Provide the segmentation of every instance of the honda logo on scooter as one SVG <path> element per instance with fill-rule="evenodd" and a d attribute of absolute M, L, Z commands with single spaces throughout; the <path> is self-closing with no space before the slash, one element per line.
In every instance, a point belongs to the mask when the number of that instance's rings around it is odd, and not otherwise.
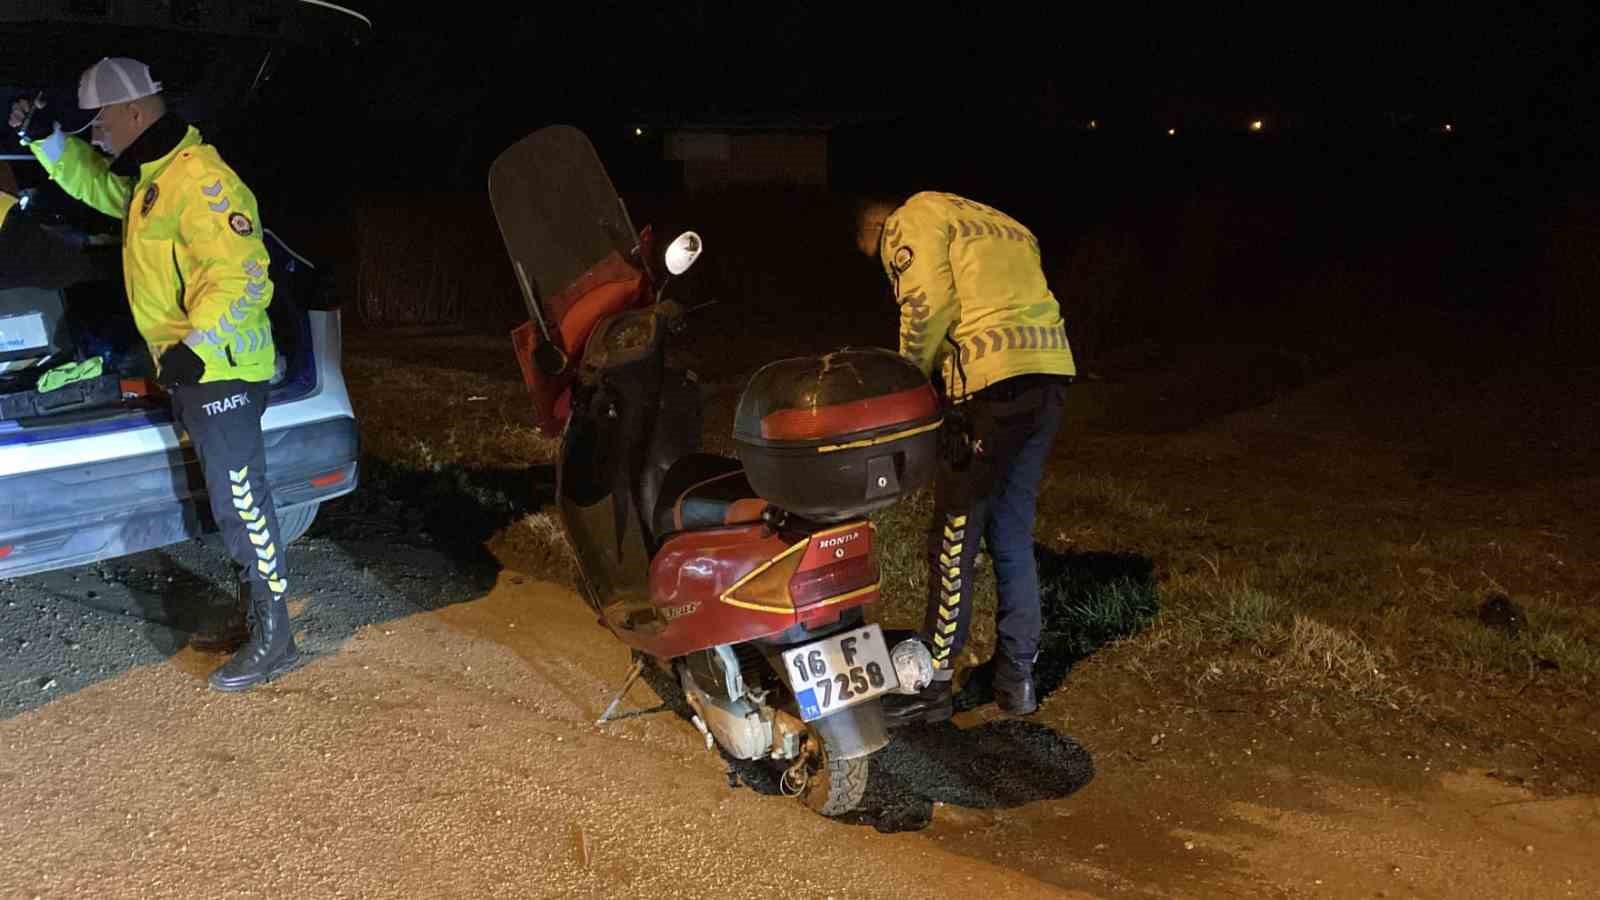
<path fill-rule="evenodd" d="M 860 531 L 854 531 L 847 534 L 822 540 L 818 545 L 820 549 L 832 549 L 857 540 L 860 538 Z"/>

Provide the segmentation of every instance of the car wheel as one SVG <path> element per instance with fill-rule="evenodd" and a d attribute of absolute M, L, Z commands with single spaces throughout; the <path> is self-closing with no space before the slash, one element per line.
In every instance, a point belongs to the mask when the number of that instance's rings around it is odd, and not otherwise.
<path fill-rule="evenodd" d="M 319 510 L 320 502 L 310 502 L 277 510 L 277 515 L 281 540 L 284 545 L 292 544 L 303 536 L 310 528 Z"/>

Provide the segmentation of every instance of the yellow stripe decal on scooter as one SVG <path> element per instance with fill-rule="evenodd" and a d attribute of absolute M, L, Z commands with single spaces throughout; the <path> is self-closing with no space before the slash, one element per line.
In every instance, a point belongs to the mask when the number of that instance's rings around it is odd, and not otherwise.
<path fill-rule="evenodd" d="M 807 606 L 806 610 L 835 605 L 853 600 L 880 590 L 880 584 L 876 582 L 872 585 Z"/>
<path fill-rule="evenodd" d="M 777 564 L 809 546 L 811 537 L 791 545 L 780 554 L 766 561 L 738 580 L 721 595 L 720 600 L 732 606 L 755 611 L 789 615 L 794 612 L 793 607 L 780 607 L 750 603 L 734 599 L 734 594 L 751 581 L 757 578 Z"/>
<path fill-rule="evenodd" d="M 818 452 L 823 454 L 866 447 L 870 447 L 899 440 L 937 429 L 942 425 L 942 420 L 930 424 L 871 439 L 867 439 L 838 445 L 827 445 L 818 447 Z"/>
<path fill-rule="evenodd" d="M 806 611 L 845 603 L 873 593 L 880 590 L 880 583 L 875 583 L 869 586 L 818 602 L 805 607 Z M 787 615 L 794 614 L 796 610 L 788 608 L 780 608 L 747 603 L 729 598 L 725 596 L 722 601 L 736 607 L 757 611 L 779 613 Z"/>

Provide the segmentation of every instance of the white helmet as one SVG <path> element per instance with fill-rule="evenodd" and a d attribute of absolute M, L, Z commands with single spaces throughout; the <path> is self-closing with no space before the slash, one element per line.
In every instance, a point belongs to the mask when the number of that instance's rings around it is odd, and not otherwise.
<path fill-rule="evenodd" d="M 79 80 L 78 101 L 81 109 L 90 110 L 154 95 L 163 91 L 161 83 L 154 81 L 146 64 L 124 57 L 111 58 L 107 57 L 86 69 Z"/>

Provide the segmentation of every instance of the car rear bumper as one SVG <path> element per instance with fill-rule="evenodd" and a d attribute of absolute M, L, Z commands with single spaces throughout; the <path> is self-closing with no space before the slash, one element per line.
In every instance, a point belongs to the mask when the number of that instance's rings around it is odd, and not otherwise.
<path fill-rule="evenodd" d="M 23 576 L 158 548 L 214 530 L 200 467 L 192 446 L 0 477 L 0 578 Z M 354 418 L 341 416 L 264 432 L 268 480 L 277 509 L 331 499 L 355 490 L 358 480 L 359 439 Z"/>

